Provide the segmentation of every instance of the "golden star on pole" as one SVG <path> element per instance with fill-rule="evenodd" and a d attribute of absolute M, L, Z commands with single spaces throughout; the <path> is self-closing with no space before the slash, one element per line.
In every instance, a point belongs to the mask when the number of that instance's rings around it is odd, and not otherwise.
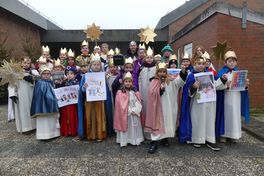
<path fill-rule="evenodd" d="M 217 45 L 212 47 L 213 53 L 214 56 L 216 60 L 218 60 L 223 61 L 224 59 L 224 54 L 230 49 L 231 49 L 228 45 L 227 47 L 227 43 L 225 40 L 223 43 L 217 42 Z"/>
<path fill-rule="evenodd" d="M 145 29 L 143 27 L 142 29 L 141 27 L 140 32 L 141 33 L 137 34 L 140 38 L 140 42 L 145 42 L 146 38 L 147 37 L 143 35 L 143 33 Z"/>
<path fill-rule="evenodd" d="M 94 41 L 99 40 L 99 38 L 102 33 L 100 29 L 100 26 L 96 26 L 94 22 L 92 25 L 87 25 L 87 29 L 83 31 L 85 32 L 83 33 L 86 33 L 86 38 L 90 38 L 92 40 L 90 41 Z"/>
<path fill-rule="evenodd" d="M 153 29 L 149 27 L 148 27 L 145 29 L 144 30 L 142 34 L 144 37 L 145 35 L 145 43 L 148 44 L 150 42 L 154 42 L 154 37 L 158 36 L 156 35 L 158 34 L 154 33 L 154 29 Z"/>

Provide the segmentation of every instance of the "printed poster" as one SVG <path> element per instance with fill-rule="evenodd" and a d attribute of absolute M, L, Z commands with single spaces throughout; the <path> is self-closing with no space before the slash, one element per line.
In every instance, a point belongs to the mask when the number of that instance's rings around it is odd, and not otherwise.
<path fill-rule="evenodd" d="M 200 82 L 200 85 L 198 89 L 197 90 L 198 97 L 197 99 L 197 103 L 201 103 L 212 102 L 216 101 L 216 91 L 214 83 L 214 77 L 212 72 L 204 72 L 195 74 L 194 75 L 195 80 Z"/>
<path fill-rule="evenodd" d="M 169 74 L 171 78 L 175 79 L 179 74 L 181 70 L 182 69 L 170 68 L 168 70 L 167 68 L 168 76 Z"/>
<path fill-rule="evenodd" d="M 248 70 L 240 70 L 238 71 L 233 71 L 232 74 L 232 78 L 231 83 L 229 89 L 229 90 L 234 91 L 241 91 L 245 90 L 246 84 L 246 82 Z"/>
<path fill-rule="evenodd" d="M 58 106 L 61 107 L 73 104 L 77 104 L 78 102 L 78 97 L 79 85 L 75 85 L 71 86 L 68 86 L 55 89 L 54 90 L 58 103 Z"/>
<path fill-rule="evenodd" d="M 86 99 L 88 102 L 95 101 L 99 101 L 106 100 L 106 87 L 105 72 L 94 72 L 92 73 L 86 73 L 85 76 L 85 81 L 88 85 L 86 89 Z"/>

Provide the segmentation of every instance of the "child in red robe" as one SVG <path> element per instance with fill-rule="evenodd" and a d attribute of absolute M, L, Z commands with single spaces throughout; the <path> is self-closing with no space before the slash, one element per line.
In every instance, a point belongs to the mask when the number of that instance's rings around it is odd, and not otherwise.
<path fill-rule="evenodd" d="M 73 105 L 68 105 L 60 108 L 60 112 L 61 116 L 60 121 L 61 129 L 60 127 L 61 132 L 61 136 L 69 136 L 69 135 L 73 137 L 77 135 L 78 127 L 78 117 L 77 108 L 77 104 L 71 104 Z M 67 78 L 65 85 L 66 86 L 78 85 L 78 81 L 76 78 L 75 79 L 77 70 L 73 68 L 69 68 L 71 69 L 66 70 L 66 74 Z"/>

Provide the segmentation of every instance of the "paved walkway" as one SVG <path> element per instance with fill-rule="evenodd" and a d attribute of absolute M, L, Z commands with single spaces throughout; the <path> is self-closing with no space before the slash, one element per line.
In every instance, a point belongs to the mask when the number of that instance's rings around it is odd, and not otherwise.
<path fill-rule="evenodd" d="M 148 141 L 140 146 L 129 146 L 125 148 L 121 148 L 115 143 L 115 139 L 111 138 L 104 142 L 99 143 L 95 142 L 75 142 L 70 138 L 63 137 L 48 141 L 37 141 L 35 138 L 35 133 L 25 135 L 16 132 L 14 122 L 7 123 L 6 112 L 7 106 L 0 106 L 0 175 L 57 175 L 146 175 L 152 176 L 157 175 L 211 175 L 250 175 L 257 176 L 263 175 L 264 171 L 264 142 L 261 141 L 243 132 L 243 136 L 238 144 L 220 144 L 223 149 L 219 152 L 214 152 L 206 147 L 196 149 L 189 145 L 180 145 L 175 139 L 171 140 L 171 146 L 167 148 L 163 147 L 159 147 L 157 153 L 153 155 L 147 154 Z"/>

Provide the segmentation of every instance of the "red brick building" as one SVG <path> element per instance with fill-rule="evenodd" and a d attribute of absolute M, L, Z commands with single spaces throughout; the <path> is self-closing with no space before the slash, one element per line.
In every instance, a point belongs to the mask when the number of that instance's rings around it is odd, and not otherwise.
<path fill-rule="evenodd" d="M 163 17 L 161 19 L 156 28 L 168 30 L 168 39 L 179 59 L 185 52 L 193 53 L 194 48 L 198 45 L 202 45 L 209 53 L 213 53 L 211 47 L 216 45 L 217 41 L 221 42 L 226 41 L 229 46 L 235 51 L 238 57 L 238 65 L 240 69 L 245 69 L 249 70 L 250 88 L 250 98 L 251 108 L 264 108 L 264 69 L 263 71 L 264 63 L 264 1 L 260 0 L 250 0 L 246 1 L 238 0 L 231 0 L 221 1 L 211 0 L 207 1 L 203 0 L 191 0 L 186 3 L 177 9 Z M 219 65 L 213 60 L 215 67 L 219 68 L 224 64 Z M 174 21 L 172 16 L 176 19 Z"/>

